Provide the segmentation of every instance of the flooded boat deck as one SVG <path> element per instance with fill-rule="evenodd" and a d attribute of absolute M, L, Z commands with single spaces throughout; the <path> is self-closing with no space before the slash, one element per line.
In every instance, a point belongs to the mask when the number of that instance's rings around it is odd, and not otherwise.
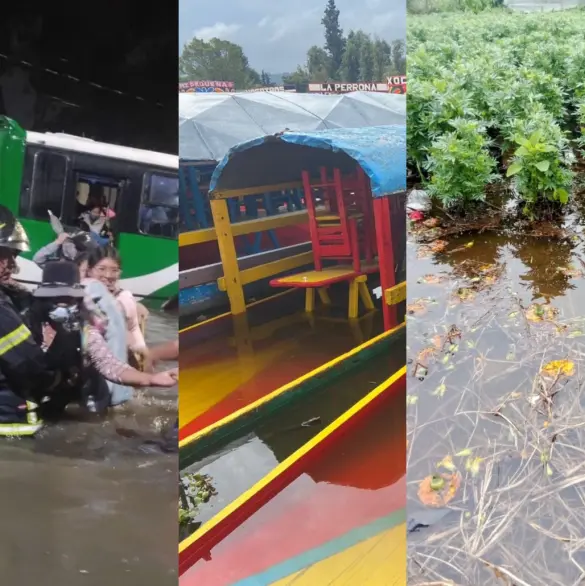
<path fill-rule="evenodd" d="M 215 586 L 266 586 L 270 584 L 307 586 L 317 584 L 345 585 L 356 584 L 379 586 L 402 585 L 406 583 L 405 474 L 405 400 L 403 392 L 394 397 L 388 396 L 378 410 L 372 413 L 349 434 L 344 436 L 316 459 L 306 464 L 300 476 L 237 528 L 212 550 L 209 561 L 200 560 L 180 578 L 180 586 L 211 584 Z"/>
<path fill-rule="evenodd" d="M 5 584 L 58 584 L 68 586 L 114 584 L 171 586 L 177 582 L 176 524 L 176 495 L 177 461 L 176 454 L 165 455 L 147 440 L 159 440 L 159 430 L 176 419 L 176 390 L 146 390 L 103 422 L 79 422 L 75 418 L 46 429 L 35 439 L 8 440 L 0 442 L 0 458 L 4 464 L 0 469 L 0 514 L 3 520 L 0 540 L 0 569 Z M 176 318 L 151 313 L 147 335 L 150 344 L 176 338 Z M 131 434 L 119 433 L 131 429 Z"/>
<path fill-rule="evenodd" d="M 181 336 L 180 438 L 184 438 L 263 397 L 269 393 L 320 366 L 382 332 L 382 320 L 379 312 L 370 313 L 351 324 L 342 314 L 318 312 L 310 316 L 304 312 L 304 297 L 302 292 L 295 291 L 251 307 L 247 315 L 220 317 L 198 325 Z"/>

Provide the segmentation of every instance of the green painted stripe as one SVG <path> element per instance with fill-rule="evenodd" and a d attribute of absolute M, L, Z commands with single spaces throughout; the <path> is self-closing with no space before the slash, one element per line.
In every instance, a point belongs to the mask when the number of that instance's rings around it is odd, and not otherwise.
<path fill-rule="evenodd" d="M 342 536 L 325 543 L 318 547 L 303 553 L 254 576 L 236 582 L 231 586 L 267 586 L 305 569 L 386 531 L 406 522 L 406 509 L 403 508 L 364 526 L 354 529 Z"/>

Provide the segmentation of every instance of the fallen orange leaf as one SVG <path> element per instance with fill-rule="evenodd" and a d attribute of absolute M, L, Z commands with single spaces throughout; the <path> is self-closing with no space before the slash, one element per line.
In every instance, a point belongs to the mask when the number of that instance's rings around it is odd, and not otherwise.
<path fill-rule="evenodd" d="M 575 366 L 573 362 L 567 359 L 563 359 L 550 362 L 543 367 L 541 371 L 542 374 L 555 377 L 559 375 L 570 376 L 574 375 L 575 371 Z"/>
<path fill-rule="evenodd" d="M 460 486 L 461 482 L 461 475 L 457 472 L 450 474 L 443 473 L 433 476 L 429 476 L 423 479 L 419 485 L 418 496 L 421 502 L 425 505 L 431 507 L 442 507 L 452 500 Z M 445 484 L 437 491 L 432 487 L 436 480 L 442 478 Z"/>

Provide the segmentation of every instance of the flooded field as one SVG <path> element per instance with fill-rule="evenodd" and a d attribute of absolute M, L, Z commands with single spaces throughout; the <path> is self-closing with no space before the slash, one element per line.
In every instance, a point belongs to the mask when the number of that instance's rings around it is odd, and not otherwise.
<path fill-rule="evenodd" d="M 585 258 L 582 229 L 576 219 L 565 238 L 510 236 L 503 233 L 472 234 L 450 240 L 444 250 L 436 253 L 410 242 L 408 250 L 409 283 L 408 354 L 409 359 L 408 410 L 409 583 L 496 584 L 542 586 L 582 584 L 585 574 L 585 398 L 581 391 L 585 375 Z"/>
<path fill-rule="evenodd" d="M 372 358 L 363 366 L 320 388 L 293 399 L 280 409 L 268 415 L 250 430 L 245 430 L 241 437 L 235 438 L 227 445 L 187 468 L 184 472 L 208 475 L 217 494 L 206 504 L 202 505 L 194 524 L 185 528 L 184 537 L 236 499 L 287 458 L 404 365 L 405 333 L 400 331 L 393 337 L 390 356 L 386 351 Z"/>
<path fill-rule="evenodd" d="M 394 397 L 388 397 L 376 412 L 367 417 L 352 433 L 345 436 L 305 467 L 300 476 L 242 524 L 212 551 L 209 560 L 198 562 L 181 577 L 181 586 L 208 584 L 218 586 L 253 584 L 260 586 L 271 584 L 299 586 L 361 584 L 376 586 L 391 586 L 405 583 L 404 562 L 406 548 L 404 518 L 405 492 L 404 482 L 405 420 L 404 393 L 399 393 Z M 265 457 L 274 462 L 278 456 L 266 446 Z"/>
<path fill-rule="evenodd" d="M 31 585 L 58 584 L 62 586 L 121 584 L 128 586 L 173 586 L 177 582 L 176 454 L 164 455 L 156 445 L 160 431 L 176 419 L 176 389 L 141 391 L 132 403 L 113 413 L 105 422 L 91 423 L 70 420 L 45 430 L 34 440 L 9 440 L 0 442 L 0 514 L 2 521 L 0 544 L 0 570 L 5 584 Z M 146 340 L 151 344 L 176 338 L 176 317 L 151 313 Z"/>

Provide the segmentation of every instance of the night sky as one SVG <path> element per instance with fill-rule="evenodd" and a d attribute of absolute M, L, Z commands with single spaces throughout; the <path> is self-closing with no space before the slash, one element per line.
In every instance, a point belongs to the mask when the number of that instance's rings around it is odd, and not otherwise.
<path fill-rule="evenodd" d="M 40 3 L 37 12 L 16 11 L 27 3 L 11 3 L 2 9 L 0 28 L 0 112 L 15 119 L 28 130 L 62 132 L 90 137 L 102 141 L 172 153 L 177 153 L 178 114 L 177 110 L 178 10 L 176 1 L 159 3 L 155 12 L 148 3 L 131 0 L 104 0 L 90 3 L 63 0 L 55 3 Z"/>

